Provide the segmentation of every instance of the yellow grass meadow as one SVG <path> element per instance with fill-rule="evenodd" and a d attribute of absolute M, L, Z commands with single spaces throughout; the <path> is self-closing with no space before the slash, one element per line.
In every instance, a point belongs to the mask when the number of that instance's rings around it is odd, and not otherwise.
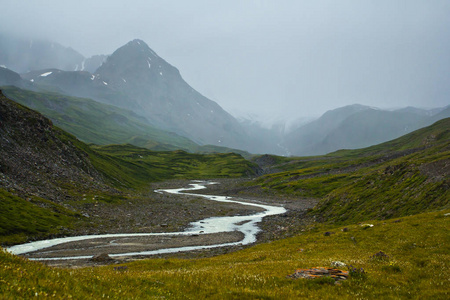
<path fill-rule="evenodd" d="M 75 299 L 281 299 L 313 298 L 322 299 L 448 299 L 450 295 L 450 209 L 395 219 L 365 222 L 374 226 L 363 226 L 356 224 L 344 227 L 334 227 L 322 224 L 313 224 L 302 234 L 291 238 L 258 245 L 232 253 L 209 258 L 187 260 L 174 258 L 160 259 L 146 259 L 122 265 L 113 265 L 72 269 L 51 267 L 3 252 L 0 255 L 0 294 L 2 299 L 38 298 Z M 329 280 L 317 279 L 293 279 L 286 277 L 299 268 L 328 267 L 335 261 L 340 261 L 359 270 L 339 285 Z M 384 252 L 384 256 L 374 255 L 380 251 Z"/>

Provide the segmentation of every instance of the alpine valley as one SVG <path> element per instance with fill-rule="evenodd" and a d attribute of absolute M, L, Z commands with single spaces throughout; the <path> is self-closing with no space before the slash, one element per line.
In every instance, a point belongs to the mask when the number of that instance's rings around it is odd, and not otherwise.
<path fill-rule="evenodd" d="M 0 299 L 25 299 L 34 297 L 70 299 L 124 298 L 215 299 L 291 299 L 295 298 L 342 299 L 449 299 L 450 236 L 448 232 L 450 219 L 450 106 L 426 109 L 410 107 L 387 110 L 355 104 L 328 111 L 320 117 L 301 125 L 288 127 L 284 121 L 265 128 L 257 120 L 237 119 L 184 81 L 179 70 L 160 57 L 142 40 L 132 40 L 110 54 L 86 58 L 75 50 L 50 42 L 0 35 L 0 245 Z M 246 219 L 235 221 L 233 229 L 202 231 L 213 221 L 252 216 L 256 221 L 256 242 L 238 244 L 248 236 L 243 228 L 253 222 Z M 12 246 L 38 241 L 49 244 L 62 237 L 81 237 L 66 243 L 60 240 L 50 246 L 15 255 Z M 203 190 L 188 190 L 202 185 L 207 187 Z M 94 238 L 81 241 L 87 235 L 98 235 Z M 275 207 L 276 214 L 264 214 Z"/>

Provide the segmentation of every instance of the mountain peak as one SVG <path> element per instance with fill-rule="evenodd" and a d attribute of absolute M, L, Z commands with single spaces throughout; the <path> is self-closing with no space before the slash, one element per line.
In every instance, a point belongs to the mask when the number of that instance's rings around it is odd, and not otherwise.
<path fill-rule="evenodd" d="M 118 52 L 124 52 L 122 51 L 131 52 L 143 52 L 150 55 L 155 57 L 159 57 L 148 45 L 147 43 L 140 39 L 135 39 L 131 41 L 130 41 L 126 44 L 115 51 L 115 53 Z"/>
<path fill-rule="evenodd" d="M 136 89 L 137 86 L 151 85 L 157 82 L 166 80 L 168 76 L 176 77 L 180 77 L 179 71 L 160 57 L 143 41 L 139 39 L 134 39 L 116 50 L 113 54 L 109 56 L 103 64 L 97 69 L 96 74 L 99 74 L 106 82 L 129 89 Z"/>
<path fill-rule="evenodd" d="M 123 47 L 127 47 L 144 48 L 149 48 L 149 47 L 143 40 L 137 39 L 135 39 L 128 42 L 128 43 L 123 46 Z"/>
<path fill-rule="evenodd" d="M 142 45 L 148 47 L 148 46 L 143 40 L 139 39 L 135 39 L 131 41 L 126 44 L 129 44 L 134 45 L 132 44 Z"/>

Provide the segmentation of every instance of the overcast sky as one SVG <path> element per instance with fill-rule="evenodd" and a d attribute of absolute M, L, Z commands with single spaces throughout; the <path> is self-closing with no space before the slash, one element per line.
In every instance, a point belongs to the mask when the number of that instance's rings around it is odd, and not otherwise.
<path fill-rule="evenodd" d="M 164 0 L 116 0 L 66 0 L 0 0 L 1 8 L 0 31 L 49 39 L 73 48 L 85 56 L 97 54 L 109 54 L 132 39 L 141 38 L 160 56 L 179 69 L 185 80 L 199 92 L 218 103 L 232 114 L 256 114 L 268 119 L 285 113 L 288 117 L 318 115 L 327 110 L 355 103 L 385 108 L 407 106 L 434 107 L 450 105 L 450 1 L 426 0 L 323 1 L 279 0 L 268 1 L 264 0 Z"/>

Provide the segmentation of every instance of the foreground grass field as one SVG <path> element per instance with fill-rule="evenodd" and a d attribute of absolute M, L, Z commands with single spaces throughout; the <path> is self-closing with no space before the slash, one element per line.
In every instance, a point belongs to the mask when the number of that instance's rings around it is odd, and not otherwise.
<path fill-rule="evenodd" d="M 228 299 L 291 299 L 301 297 L 320 299 L 448 299 L 450 295 L 450 236 L 448 232 L 450 221 L 450 209 L 396 219 L 370 222 L 374 227 L 357 224 L 344 227 L 332 227 L 316 224 L 299 236 L 266 244 L 259 245 L 229 254 L 211 258 L 191 260 L 173 259 L 148 259 L 127 264 L 119 269 L 117 265 L 76 269 L 65 269 L 53 268 L 2 252 L 0 256 L 0 293 L 3 299 L 13 299 L 39 297 L 90 299 L 104 298 L 119 299 L 165 298 L 170 299 L 201 299 L 205 298 Z M 338 286 L 324 279 L 291 279 L 286 277 L 298 268 L 327 267 L 334 261 L 341 261 L 365 272 L 358 272 Z M 384 257 L 373 256 L 381 250 L 388 256 Z"/>

